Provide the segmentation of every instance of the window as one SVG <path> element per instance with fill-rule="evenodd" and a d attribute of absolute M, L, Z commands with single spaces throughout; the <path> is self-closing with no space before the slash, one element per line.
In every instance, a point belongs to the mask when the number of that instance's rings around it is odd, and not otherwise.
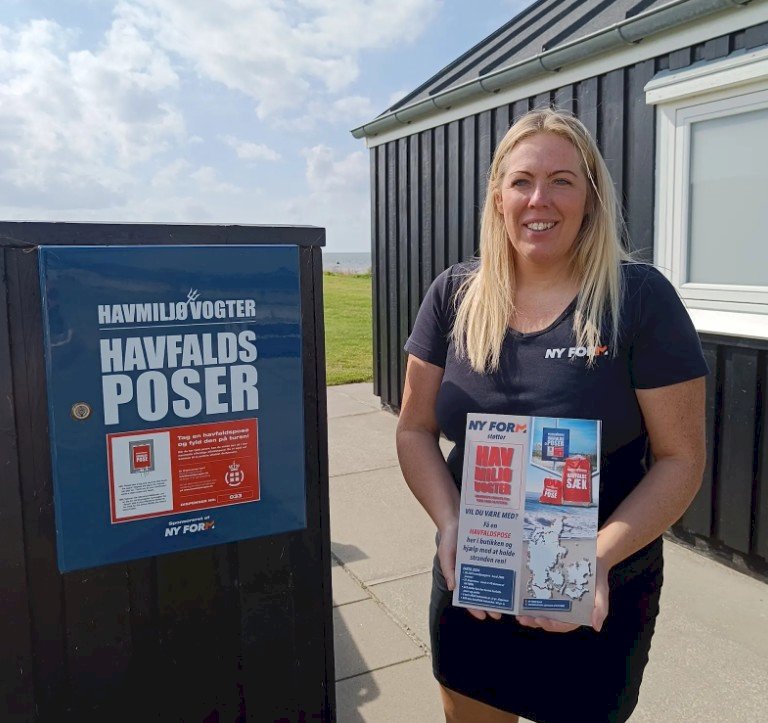
<path fill-rule="evenodd" d="M 661 73 L 646 86 L 646 101 L 657 106 L 657 177 L 655 262 L 669 276 L 687 305 L 699 330 L 768 338 L 768 48 L 734 54 L 723 60 L 698 64 L 682 71 Z"/>

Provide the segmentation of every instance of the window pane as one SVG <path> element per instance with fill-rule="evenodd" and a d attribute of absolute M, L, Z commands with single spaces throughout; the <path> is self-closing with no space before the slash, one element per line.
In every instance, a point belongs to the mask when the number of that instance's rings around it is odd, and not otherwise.
<path fill-rule="evenodd" d="M 694 123 L 691 127 L 691 155 L 688 282 L 768 286 L 768 108 Z"/>

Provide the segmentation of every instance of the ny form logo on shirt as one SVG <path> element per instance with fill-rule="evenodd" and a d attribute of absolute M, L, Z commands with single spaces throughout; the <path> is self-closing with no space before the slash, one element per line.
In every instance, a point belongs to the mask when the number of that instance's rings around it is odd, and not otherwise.
<path fill-rule="evenodd" d="M 556 348 L 549 348 L 545 350 L 544 358 L 549 359 L 574 358 L 587 357 L 594 349 L 594 356 L 599 357 L 608 354 L 608 346 L 587 347 L 583 346 Z"/>

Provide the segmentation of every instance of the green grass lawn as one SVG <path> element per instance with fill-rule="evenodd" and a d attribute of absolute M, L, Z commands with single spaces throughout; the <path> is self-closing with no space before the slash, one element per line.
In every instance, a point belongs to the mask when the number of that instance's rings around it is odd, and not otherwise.
<path fill-rule="evenodd" d="M 325 273 L 323 290 L 325 311 L 326 373 L 328 386 L 348 383 L 372 380 L 371 279 L 370 275 L 358 275 Z"/>

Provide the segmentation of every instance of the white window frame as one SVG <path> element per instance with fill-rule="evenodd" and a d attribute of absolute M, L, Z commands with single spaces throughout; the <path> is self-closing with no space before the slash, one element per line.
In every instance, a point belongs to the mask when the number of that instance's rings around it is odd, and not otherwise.
<path fill-rule="evenodd" d="M 768 47 L 751 51 L 735 53 L 725 59 L 697 64 L 681 71 L 666 71 L 659 74 L 645 86 L 646 102 L 657 107 L 655 263 L 675 286 L 686 304 L 699 331 L 768 339 L 768 268 L 765 286 L 693 283 L 686 281 L 688 265 L 689 188 L 691 123 L 768 107 Z"/>

